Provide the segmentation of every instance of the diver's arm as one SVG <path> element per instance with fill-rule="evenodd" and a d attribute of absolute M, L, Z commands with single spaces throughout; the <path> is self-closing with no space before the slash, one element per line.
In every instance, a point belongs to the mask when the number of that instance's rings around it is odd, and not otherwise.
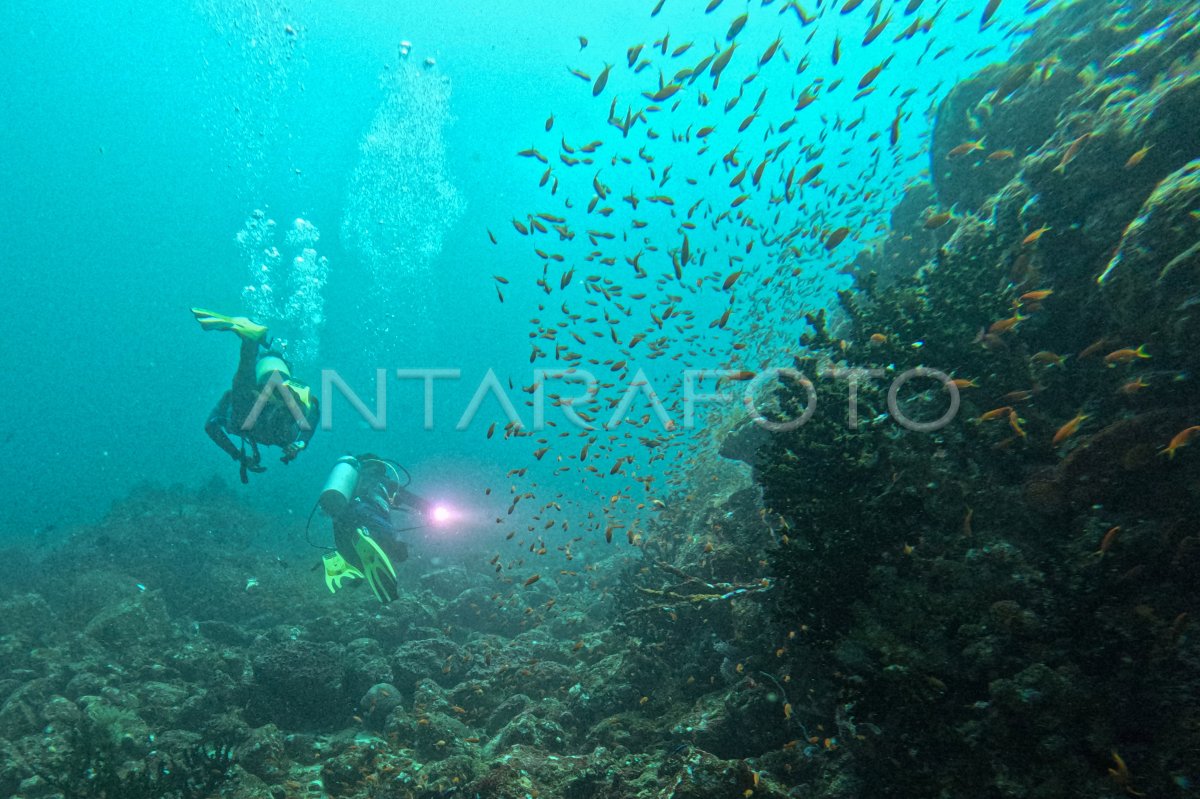
<path fill-rule="evenodd" d="M 297 425 L 299 432 L 295 440 L 284 448 L 284 454 L 281 460 L 285 465 L 296 458 L 301 451 L 305 449 L 316 431 L 318 422 L 320 417 L 318 401 L 314 397 L 307 409 L 305 416 L 307 424 L 303 426 Z"/>
<path fill-rule="evenodd" d="M 392 501 L 391 503 L 394 508 L 407 507 L 422 515 L 428 515 L 432 510 L 432 504 L 423 498 L 405 488 L 398 486 L 394 488 Z"/>
<path fill-rule="evenodd" d="M 242 457 L 240 449 L 234 445 L 224 429 L 231 411 L 231 392 L 226 391 L 211 413 L 205 425 L 205 431 L 213 442 L 236 461 L 240 461 Z"/>
<path fill-rule="evenodd" d="M 297 441 L 302 442 L 306 448 L 315 433 L 320 419 L 319 401 L 313 397 L 305 415 L 307 423 L 307 429 L 301 428 Z"/>

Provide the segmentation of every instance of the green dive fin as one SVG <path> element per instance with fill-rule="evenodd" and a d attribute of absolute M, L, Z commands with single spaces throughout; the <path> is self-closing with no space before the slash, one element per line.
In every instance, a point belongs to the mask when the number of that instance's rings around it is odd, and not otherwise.
<path fill-rule="evenodd" d="M 396 574 L 390 560 L 375 541 L 367 534 L 364 528 L 358 528 L 354 548 L 362 563 L 362 572 L 368 584 L 379 600 L 385 604 L 398 599 L 398 587 Z"/>
<path fill-rule="evenodd" d="M 199 308 L 192 308 L 191 311 L 204 330 L 229 330 L 234 332 L 244 339 L 262 344 L 266 339 L 268 331 L 266 326 L 260 325 L 245 317 L 232 317 L 219 314 Z"/>
<path fill-rule="evenodd" d="M 346 562 L 342 556 L 336 552 L 332 552 L 323 556 L 325 576 L 325 582 L 331 593 L 335 593 L 340 588 L 343 581 L 363 578 L 364 574 Z"/>

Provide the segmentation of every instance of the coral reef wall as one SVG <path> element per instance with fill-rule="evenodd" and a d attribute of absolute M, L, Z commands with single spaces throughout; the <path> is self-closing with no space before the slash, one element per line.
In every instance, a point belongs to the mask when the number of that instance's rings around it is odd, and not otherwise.
<path fill-rule="evenodd" d="M 1072 796 L 1186 792 L 1197 776 L 1200 652 L 1195 631 L 1200 461 L 1186 445 L 1200 420 L 1198 316 L 1200 252 L 1200 10 L 1195 3 L 1075 3 L 1050 14 L 1009 63 L 990 67 L 954 88 L 939 108 L 930 151 L 930 185 L 911 188 L 906 211 L 842 297 L 842 314 L 815 322 L 799 367 L 811 374 L 830 365 L 881 369 L 885 377 L 860 386 L 860 429 L 848 430 L 845 418 L 818 417 L 794 432 L 770 436 L 753 458 L 766 505 L 794 529 L 769 557 L 780 584 L 772 599 L 776 623 L 801 634 L 785 655 L 793 678 L 836 685 L 835 694 L 813 693 L 816 708 L 843 721 L 839 767 L 861 796 Z M 954 378 L 962 404 L 955 422 L 931 434 L 906 430 L 884 415 L 890 379 L 913 367 L 934 367 Z M 910 381 L 897 401 L 911 417 L 933 419 L 946 409 L 951 391 L 929 379 Z M 845 406 L 845 383 L 819 387 L 824 408 Z M 781 385 L 783 407 L 803 408 L 804 391 Z"/>

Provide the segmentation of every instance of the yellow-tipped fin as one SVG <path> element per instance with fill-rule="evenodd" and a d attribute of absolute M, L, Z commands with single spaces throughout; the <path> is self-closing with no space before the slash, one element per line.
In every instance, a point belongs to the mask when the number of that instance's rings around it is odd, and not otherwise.
<path fill-rule="evenodd" d="M 233 331 L 246 340 L 262 344 L 266 339 L 268 328 L 258 324 L 246 317 L 232 317 L 219 314 L 201 308 L 192 308 L 191 311 L 200 325 L 205 330 Z"/>

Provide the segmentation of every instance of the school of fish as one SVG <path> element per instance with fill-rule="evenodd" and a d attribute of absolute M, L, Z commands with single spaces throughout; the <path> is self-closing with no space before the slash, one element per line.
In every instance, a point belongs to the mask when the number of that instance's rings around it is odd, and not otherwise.
<path fill-rule="evenodd" d="M 661 358 L 675 369 L 727 369 L 726 381 L 750 380 L 761 370 L 790 363 L 798 327 L 854 269 L 856 250 L 887 229 L 888 214 L 913 180 L 928 180 L 928 133 L 946 83 L 905 86 L 953 50 L 957 26 L 996 33 L 996 42 L 959 57 L 968 65 L 1020 39 L 1052 0 L 1031 0 L 1010 19 L 997 16 L 1002 0 L 989 0 L 956 15 L 945 14 L 947 3 L 765 0 L 751 6 L 712 0 L 698 15 L 697 26 L 719 32 L 712 40 L 683 40 L 664 29 L 661 38 L 629 43 L 622 57 L 590 58 L 594 37 L 578 36 L 581 64 L 566 67 L 595 102 L 597 128 L 580 135 L 563 129 L 550 108 L 536 142 L 518 152 L 544 202 L 512 217 L 511 231 L 486 229 L 490 245 L 519 243 L 531 252 L 526 267 L 493 278 L 497 301 L 504 304 L 516 281 L 531 283 L 544 298 L 530 324 L 530 362 L 537 369 L 587 370 L 600 378 L 601 394 L 586 407 L 535 383 L 518 388 L 530 396 L 542 390 L 592 429 L 548 423 L 549 431 L 527 431 L 510 422 L 502 431 L 503 439 L 532 438 L 534 461 L 554 464 L 553 477 L 576 471 L 598 499 L 591 506 L 564 513 L 565 492 L 547 496 L 538 481 L 509 484 L 510 505 L 496 523 L 510 525 L 521 502 L 531 506 L 519 543 L 536 556 L 549 552 L 543 536 L 557 528 L 577 535 L 556 549 L 572 560 L 572 547 L 620 533 L 634 547 L 643 543 L 643 519 L 685 482 L 697 441 L 676 428 L 682 413 L 678 383 L 652 386 L 648 374 Z M 1045 307 L 1053 288 L 1028 290 L 1013 302 L 1013 313 L 979 334 L 983 347 L 1017 333 L 1022 322 Z M 610 430 L 603 425 L 630 387 L 655 391 L 668 414 L 640 411 Z M 987 101 L 1001 103 L 1055 68 L 1051 60 L 1013 71 Z M 950 150 L 947 159 L 994 163 L 1025 155 L 969 140 Z M 1027 436 L 1015 404 L 1030 400 L 1037 389 L 1007 394 L 1005 403 L 977 421 L 1004 420 L 1018 440 Z M 956 219 L 953 209 L 930 208 L 912 236 L 927 235 Z M 1112 368 L 1151 357 L 1138 347 L 1104 350 L 1104 361 Z M 847 48 L 858 46 L 875 65 L 861 74 L 843 74 Z M 1048 445 L 1063 446 L 1087 424 L 1087 414 L 1064 423 Z M 1033 360 L 1046 368 L 1063 368 L 1067 357 L 1040 351 Z M 814 42 L 826 25 L 836 28 L 832 49 L 817 51 Z M 1021 246 L 1032 248 L 1055 231 L 1046 226 L 1028 232 Z M 1162 451 L 1171 458 L 1199 428 L 1188 428 Z M 1084 135 L 1067 150 L 1058 169 L 1066 170 L 1088 139 Z M 777 32 L 751 51 L 747 36 L 755 30 Z M 925 44 L 901 60 L 898 44 L 923 39 Z M 821 110 L 831 96 L 853 98 L 832 113 Z M 523 558 L 503 562 L 492 559 L 497 572 L 522 567 Z M 1131 156 L 1125 168 L 1135 169 L 1152 145 Z M 655 19 L 669 0 L 656 0 L 648 14 Z M 528 465 L 510 470 L 508 479 L 526 478 Z M 978 388 L 974 380 L 958 378 L 955 388 Z M 886 92 L 888 113 L 879 117 L 880 97 Z M 887 334 L 875 333 L 869 344 L 886 344 Z M 848 38 L 851 29 L 861 29 L 861 42 Z"/>

